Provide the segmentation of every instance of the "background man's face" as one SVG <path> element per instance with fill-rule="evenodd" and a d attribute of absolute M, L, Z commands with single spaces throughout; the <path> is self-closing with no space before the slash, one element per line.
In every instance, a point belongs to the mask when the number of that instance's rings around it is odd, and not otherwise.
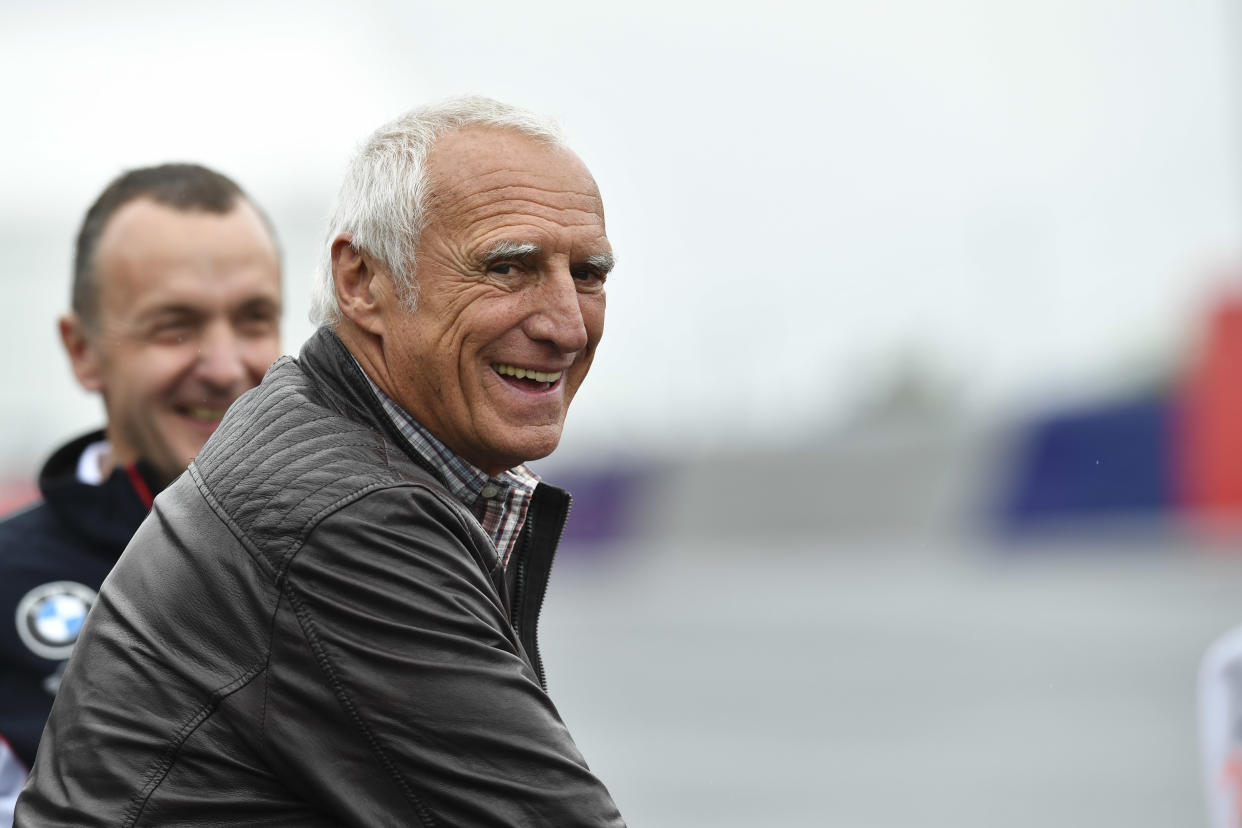
<path fill-rule="evenodd" d="M 170 481 L 182 472 L 217 426 L 227 407 L 243 392 L 257 384 L 279 354 L 280 272 L 277 250 L 260 216 L 244 201 L 227 214 L 175 210 L 141 198 L 120 208 L 107 224 L 98 243 L 95 262 L 99 293 L 97 329 L 86 334 L 86 351 L 94 371 L 82 380 L 88 388 L 102 392 L 108 417 L 107 431 L 116 464 L 142 459 L 151 464 L 163 480 Z"/>
<path fill-rule="evenodd" d="M 557 445 L 568 406 L 587 373 L 603 330 L 605 306 L 603 284 L 611 254 L 598 189 L 586 168 L 574 154 L 510 132 L 474 128 L 448 134 L 438 141 L 428 158 L 435 204 L 420 240 L 417 267 L 418 309 L 412 314 L 390 303 L 384 347 L 396 401 L 461 457 L 492 474 L 550 453 Z"/>

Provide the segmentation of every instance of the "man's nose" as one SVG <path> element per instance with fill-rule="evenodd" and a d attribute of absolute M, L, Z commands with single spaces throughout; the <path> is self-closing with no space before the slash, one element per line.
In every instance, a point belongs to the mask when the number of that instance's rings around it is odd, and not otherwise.
<path fill-rule="evenodd" d="M 585 348 L 588 343 L 588 335 L 580 303 L 581 297 L 572 274 L 566 267 L 553 272 L 538 285 L 535 298 L 538 306 L 528 320 L 527 332 L 533 339 L 551 342 L 561 353 L 573 353 Z"/>
<path fill-rule="evenodd" d="M 227 324 L 209 326 L 200 339 L 196 365 L 196 373 L 212 390 L 224 393 L 233 393 L 247 381 L 247 373 L 241 339 Z"/>

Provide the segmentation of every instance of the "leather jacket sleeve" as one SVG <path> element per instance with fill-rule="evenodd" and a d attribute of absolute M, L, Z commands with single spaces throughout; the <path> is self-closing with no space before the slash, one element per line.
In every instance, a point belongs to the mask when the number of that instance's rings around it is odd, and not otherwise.
<path fill-rule="evenodd" d="M 273 628 L 261 743 L 288 784 L 348 825 L 573 826 L 621 826 L 623 822 L 606 788 L 590 771 L 533 670 L 509 622 L 499 567 L 493 551 L 450 505 L 420 486 L 375 490 L 323 520 L 287 565 Z"/>

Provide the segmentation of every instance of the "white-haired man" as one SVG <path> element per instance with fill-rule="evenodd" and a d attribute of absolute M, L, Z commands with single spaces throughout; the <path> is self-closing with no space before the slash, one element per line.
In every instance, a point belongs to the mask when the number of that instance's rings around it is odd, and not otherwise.
<path fill-rule="evenodd" d="M 358 154 L 342 188 L 315 303 L 324 325 L 297 358 L 279 361 L 259 388 L 240 399 L 186 474 L 161 497 L 99 596 L 70 664 L 28 787 L 18 803 L 18 825 L 66 824 L 617 826 L 622 819 L 604 785 L 590 772 L 547 696 L 535 633 L 551 559 L 567 515 L 569 495 L 542 483 L 522 464 L 555 449 L 568 405 L 589 369 L 604 322 L 604 281 L 613 261 L 598 190 L 585 166 L 540 118 L 487 99 L 470 98 L 424 108 L 380 129 Z"/>

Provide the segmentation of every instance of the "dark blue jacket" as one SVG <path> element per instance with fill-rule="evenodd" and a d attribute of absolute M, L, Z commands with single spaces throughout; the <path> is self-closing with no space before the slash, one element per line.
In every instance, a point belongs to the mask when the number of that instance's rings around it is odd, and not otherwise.
<path fill-rule="evenodd" d="M 98 486 L 81 483 L 75 474 L 80 455 L 88 445 L 104 438 L 101 431 L 82 436 L 57 451 L 46 463 L 38 481 L 44 499 L 0 521 L 0 735 L 9 741 L 19 758 L 30 767 L 68 656 L 97 590 L 149 510 L 153 488 L 150 471 L 132 466 L 116 469 L 108 480 Z"/>

